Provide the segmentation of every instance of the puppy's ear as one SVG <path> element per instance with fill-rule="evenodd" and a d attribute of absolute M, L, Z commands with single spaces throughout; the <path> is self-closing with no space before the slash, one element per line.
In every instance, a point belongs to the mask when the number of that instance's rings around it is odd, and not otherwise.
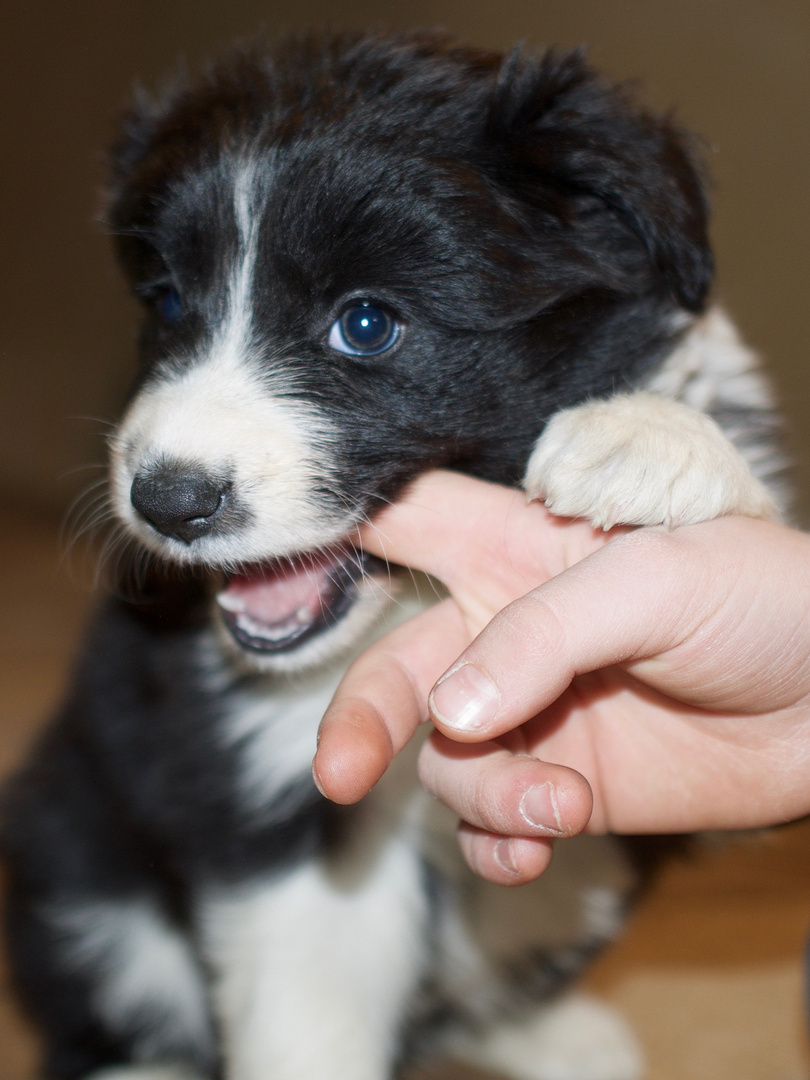
<path fill-rule="evenodd" d="M 637 109 L 626 89 L 606 86 L 585 63 L 582 50 L 562 54 L 551 52 L 528 58 L 516 49 L 505 60 L 492 98 L 487 135 L 490 143 L 498 146 L 510 187 L 519 186 L 521 199 L 540 199 L 546 206 L 556 200 L 561 212 L 584 221 L 598 207 L 623 225 L 625 233 L 640 242 L 653 271 L 680 305 L 693 312 L 702 309 L 711 280 L 713 264 L 707 233 L 707 202 L 700 170 L 684 136 L 667 120 L 657 119 Z"/>

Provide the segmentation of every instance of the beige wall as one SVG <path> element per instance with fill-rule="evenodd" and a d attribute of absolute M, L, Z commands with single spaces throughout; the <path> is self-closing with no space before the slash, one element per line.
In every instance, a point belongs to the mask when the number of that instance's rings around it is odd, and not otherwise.
<path fill-rule="evenodd" d="M 707 137 L 716 182 L 714 235 L 720 269 L 718 291 L 773 371 L 793 432 L 805 518 L 810 510 L 810 381 L 805 360 L 810 332 L 808 252 L 810 248 L 810 3 L 804 0 L 439 0 L 396 4 L 388 0 L 23 0 L 0 7 L 0 86 L 2 94 L 2 287 L 0 291 L 0 488 L 17 498 L 58 510 L 97 473 L 80 467 L 103 459 L 104 421 L 112 418 L 132 370 L 135 313 L 121 286 L 95 215 L 102 172 L 101 157 L 118 106 L 138 77 L 153 86 L 181 54 L 191 62 L 263 24 L 269 28 L 315 25 L 442 25 L 481 45 L 503 47 L 518 39 L 534 44 L 589 44 L 595 62 L 617 78 L 638 77 L 648 103 L 663 110 L 675 105 L 682 121 Z"/>

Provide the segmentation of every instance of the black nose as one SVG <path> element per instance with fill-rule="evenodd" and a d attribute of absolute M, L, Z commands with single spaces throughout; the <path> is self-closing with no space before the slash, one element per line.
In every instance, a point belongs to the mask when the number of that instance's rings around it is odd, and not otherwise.
<path fill-rule="evenodd" d="M 135 509 L 159 532 L 188 544 L 212 531 L 222 517 L 227 502 L 230 484 L 207 474 L 202 470 L 183 466 L 174 467 L 167 465 L 135 475 L 131 489 L 131 502 Z"/>

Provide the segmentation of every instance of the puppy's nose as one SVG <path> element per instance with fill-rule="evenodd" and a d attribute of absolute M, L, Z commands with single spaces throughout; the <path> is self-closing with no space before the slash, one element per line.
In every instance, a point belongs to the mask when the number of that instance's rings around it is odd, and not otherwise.
<path fill-rule="evenodd" d="M 166 466 L 135 475 L 131 489 L 131 501 L 134 508 L 159 532 L 188 544 L 212 531 L 222 516 L 227 500 L 230 484 L 205 473 L 202 469 Z"/>

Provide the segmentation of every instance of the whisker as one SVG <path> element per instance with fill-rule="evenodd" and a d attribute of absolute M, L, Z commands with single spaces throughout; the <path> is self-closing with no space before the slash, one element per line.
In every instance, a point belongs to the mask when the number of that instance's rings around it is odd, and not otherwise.
<path fill-rule="evenodd" d="M 60 473 L 58 479 L 65 480 L 80 473 L 98 470 L 104 470 L 105 476 L 100 482 L 106 482 L 106 477 L 107 465 L 100 463 L 86 463 L 71 468 Z"/>
<path fill-rule="evenodd" d="M 69 418 L 73 421 L 92 424 L 111 430 L 116 426 L 116 421 L 95 416 L 79 414 Z"/>

